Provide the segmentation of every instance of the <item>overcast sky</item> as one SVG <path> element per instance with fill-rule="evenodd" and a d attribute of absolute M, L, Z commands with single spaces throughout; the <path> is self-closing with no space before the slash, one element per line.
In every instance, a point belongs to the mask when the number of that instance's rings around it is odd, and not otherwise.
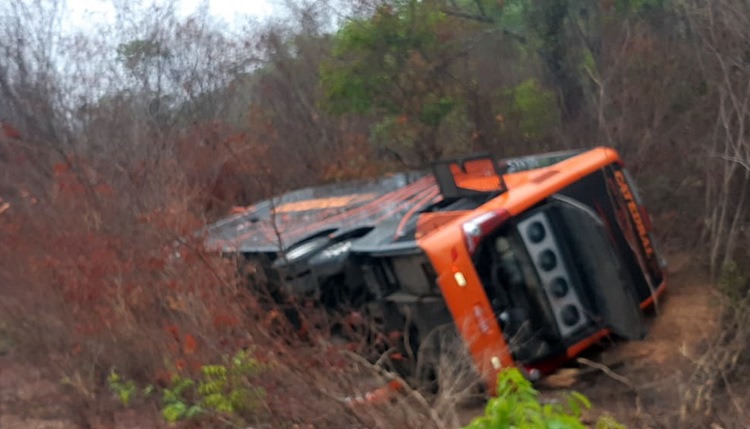
<path fill-rule="evenodd" d="M 212 15 L 231 24 L 244 21 L 248 17 L 260 19 L 268 18 L 281 8 L 283 0 L 208 0 L 209 10 Z M 85 29 L 95 23 L 114 19 L 114 9 L 111 0 L 67 0 L 66 5 L 69 19 L 65 21 L 71 29 Z M 181 0 L 180 13 L 185 16 L 192 14 L 206 0 Z M 167 0 L 152 0 L 143 3 L 151 4 L 167 3 Z"/>

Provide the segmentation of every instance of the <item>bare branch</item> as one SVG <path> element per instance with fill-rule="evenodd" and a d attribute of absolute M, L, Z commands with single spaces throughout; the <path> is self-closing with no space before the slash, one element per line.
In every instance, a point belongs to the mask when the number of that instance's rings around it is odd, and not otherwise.
<path fill-rule="evenodd" d="M 747 170 L 750 171 L 750 160 L 745 159 L 735 156 L 730 156 L 718 153 L 712 153 L 711 156 L 730 162 L 735 163 Z"/>
<path fill-rule="evenodd" d="M 609 368 L 605 365 L 590 360 L 582 357 L 579 357 L 576 361 L 584 365 L 597 369 L 601 371 L 611 378 L 625 385 L 635 392 L 637 390 L 634 384 L 630 380 L 623 376 L 616 373 Z"/>

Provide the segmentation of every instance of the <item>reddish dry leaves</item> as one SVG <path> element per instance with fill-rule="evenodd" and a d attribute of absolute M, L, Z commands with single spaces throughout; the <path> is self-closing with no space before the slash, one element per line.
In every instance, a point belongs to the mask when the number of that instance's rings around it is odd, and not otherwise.
<path fill-rule="evenodd" d="M 28 340 L 53 349 L 48 351 L 63 357 L 67 366 L 61 372 L 72 373 L 93 362 L 101 372 L 117 366 L 127 376 L 136 376 L 149 381 L 165 371 L 179 368 L 195 372 L 202 364 L 219 361 L 224 353 L 234 353 L 238 344 L 247 334 L 239 328 L 249 325 L 249 297 L 238 286 L 233 263 L 202 251 L 200 237 L 186 239 L 203 225 L 200 219 L 190 208 L 193 201 L 176 192 L 166 191 L 164 199 L 141 210 L 126 203 L 133 189 L 114 189 L 112 182 L 81 161 L 73 159 L 52 165 L 54 183 L 50 183 L 50 197 L 37 204 L 22 195 L 16 207 L 0 217 L 0 256 L 11 269 L 2 276 L 4 302 L 18 319 L 18 326 L 32 324 L 38 337 Z"/>

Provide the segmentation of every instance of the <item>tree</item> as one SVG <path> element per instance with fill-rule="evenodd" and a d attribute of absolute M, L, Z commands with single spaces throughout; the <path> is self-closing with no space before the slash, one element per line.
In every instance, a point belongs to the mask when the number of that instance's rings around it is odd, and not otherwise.
<path fill-rule="evenodd" d="M 451 64 L 461 52 L 457 50 L 446 16 L 433 7 L 433 2 L 419 2 L 415 0 L 400 0 L 389 4 L 380 5 L 372 17 L 352 20 L 339 31 L 334 42 L 331 61 L 323 65 L 321 80 L 324 90 L 324 101 L 329 111 L 335 114 L 350 113 L 379 116 L 381 120 L 374 129 L 373 136 L 386 149 L 417 163 L 440 157 L 444 150 L 436 138 L 438 128 L 456 108 L 459 86 L 450 72 Z"/>

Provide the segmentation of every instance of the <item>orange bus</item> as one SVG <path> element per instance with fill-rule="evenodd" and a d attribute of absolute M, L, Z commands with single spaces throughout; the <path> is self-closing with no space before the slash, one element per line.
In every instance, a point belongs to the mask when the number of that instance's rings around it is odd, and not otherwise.
<path fill-rule="evenodd" d="M 207 245 L 217 251 L 240 255 L 275 284 L 279 303 L 287 295 L 309 298 L 331 309 L 347 308 L 365 315 L 395 344 L 388 344 L 397 368 L 425 383 L 432 377 L 442 348 L 437 341 L 451 335 L 469 352 L 476 370 L 491 387 L 500 369 L 516 365 L 531 378 L 550 372 L 606 336 L 637 340 L 646 334 L 642 310 L 653 304 L 665 288 L 664 262 L 655 245 L 649 217 L 633 181 L 616 150 L 601 147 L 588 150 L 550 153 L 503 160 L 484 155 L 433 163 L 431 171 L 396 174 L 373 181 L 330 185 L 294 191 L 255 205 L 208 228 Z M 295 321 L 295 311 L 286 313 Z"/>

